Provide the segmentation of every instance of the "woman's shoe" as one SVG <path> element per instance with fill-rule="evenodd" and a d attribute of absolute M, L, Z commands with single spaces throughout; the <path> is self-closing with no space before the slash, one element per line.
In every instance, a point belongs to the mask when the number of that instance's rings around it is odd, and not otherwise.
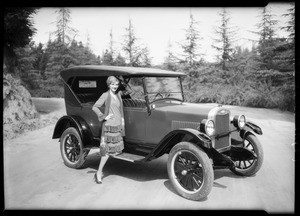
<path fill-rule="evenodd" d="M 102 184 L 102 179 L 99 180 L 97 176 L 97 172 L 96 174 L 95 172 L 94 179 L 97 184 Z"/>

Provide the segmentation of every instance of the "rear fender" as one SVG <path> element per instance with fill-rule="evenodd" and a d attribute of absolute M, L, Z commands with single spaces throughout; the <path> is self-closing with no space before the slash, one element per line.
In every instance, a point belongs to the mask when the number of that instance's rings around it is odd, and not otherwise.
<path fill-rule="evenodd" d="M 209 137 L 205 134 L 197 130 L 188 128 L 183 128 L 185 129 L 178 129 L 171 132 L 164 137 L 153 151 L 150 153 L 149 158 L 150 159 L 156 158 L 161 156 L 166 153 L 169 153 L 173 146 L 182 141 L 189 141 L 195 144 L 205 151 L 208 149 L 212 148 L 212 145 L 210 137 Z"/>
<path fill-rule="evenodd" d="M 80 117 L 71 115 L 72 116 L 64 116 L 60 118 L 56 124 L 52 138 L 53 139 L 60 138 L 62 134 L 68 127 L 72 127 L 76 128 L 80 135 L 84 146 L 91 144 L 93 142 L 92 137 L 93 139 L 93 136 L 91 132 L 87 123 Z"/>

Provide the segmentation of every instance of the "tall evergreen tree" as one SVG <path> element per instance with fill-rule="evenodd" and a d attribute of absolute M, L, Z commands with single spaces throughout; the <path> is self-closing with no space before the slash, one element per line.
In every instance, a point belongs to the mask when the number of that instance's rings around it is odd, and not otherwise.
<path fill-rule="evenodd" d="M 176 69 L 176 65 L 177 59 L 173 53 L 172 49 L 172 45 L 170 41 L 168 43 L 167 51 L 167 55 L 164 61 L 163 66 L 164 68 L 168 70 L 172 70 L 175 71 Z"/>
<path fill-rule="evenodd" d="M 136 36 L 135 37 L 134 29 L 132 25 L 131 20 L 129 20 L 129 23 L 128 28 L 124 29 L 126 30 L 126 34 L 124 35 L 124 39 L 125 39 L 123 43 L 122 48 L 125 53 L 128 64 L 130 66 L 138 67 L 142 65 L 148 64 L 150 59 L 149 54 L 149 50 L 147 47 L 143 46 L 140 44 L 138 44 L 138 40 Z"/>
<path fill-rule="evenodd" d="M 60 8 L 55 11 L 58 15 L 56 22 L 56 31 L 54 31 L 55 37 L 54 41 L 49 40 L 47 46 L 45 50 L 45 57 L 47 58 L 47 62 L 45 68 L 45 79 L 43 84 L 48 90 L 51 96 L 52 95 L 62 96 L 62 83 L 59 77 L 59 73 L 61 70 L 74 65 L 81 64 L 76 57 L 70 53 L 70 50 L 76 50 L 77 42 L 73 39 L 76 35 L 76 30 L 70 27 L 71 20 L 70 16 L 71 12 L 68 8 Z"/>
<path fill-rule="evenodd" d="M 13 73 L 13 69 L 17 61 L 16 56 L 15 49 L 17 48 L 24 47 L 29 44 L 30 41 L 36 30 L 33 25 L 33 21 L 31 19 L 33 14 L 37 13 L 38 8 L 12 7 L 6 7 L 4 10 L 4 29 L 3 27 L 4 33 L 3 49 L 4 53 L 4 64 L 8 72 Z"/>
<path fill-rule="evenodd" d="M 257 25 L 259 29 L 259 33 L 260 37 L 259 41 L 258 48 L 260 67 L 262 69 L 271 69 L 275 66 L 274 65 L 273 59 L 275 55 L 274 49 L 276 46 L 277 41 L 275 38 L 275 27 L 278 22 L 278 20 L 274 19 L 275 16 L 271 13 L 271 9 L 267 7 L 264 7 L 260 16 L 261 20 Z"/>
<path fill-rule="evenodd" d="M 71 20 L 71 13 L 70 9 L 66 8 L 59 8 L 59 9 L 55 11 L 58 15 L 56 23 L 56 30 L 54 33 L 57 39 L 61 40 L 64 45 L 67 43 L 69 43 L 74 39 L 77 34 L 77 30 L 76 30 L 70 26 Z"/>
<path fill-rule="evenodd" d="M 108 49 L 106 49 L 102 56 L 102 64 L 105 65 L 114 65 L 114 61 L 113 57 L 111 53 Z"/>
<path fill-rule="evenodd" d="M 59 77 L 59 71 L 68 67 L 69 65 L 66 64 L 66 56 L 68 52 L 68 48 L 67 47 L 60 38 L 59 39 L 52 42 L 53 41 L 48 41 L 47 47 L 45 51 L 46 55 L 47 55 L 48 59 L 46 66 L 46 70 L 45 72 L 48 79 L 58 79 Z M 56 81 L 53 82 L 56 83 Z"/>
<path fill-rule="evenodd" d="M 78 42 L 74 40 L 73 42 L 72 40 L 71 46 L 67 49 L 69 49 L 68 52 L 72 58 L 69 66 L 76 65 L 87 65 L 96 64 L 100 64 L 100 63 L 95 54 L 93 54 L 89 48 L 84 46 L 82 42 Z"/>
<path fill-rule="evenodd" d="M 141 57 L 139 59 L 139 66 L 144 67 L 151 67 L 152 56 L 151 58 L 150 56 L 150 52 L 148 48 L 149 47 L 144 47 L 141 52 Z"/>
<path fill-rule="evenodd" d="M 85 47 L 89 50 L 90 50 L 90 36 L 88 32 L 87 31 L 86 39 L 86 43 Z"/>
<path fill-rule="evenodd" d="M 113 33 L 111 28 L 110 35 L 110 40 L 109 47 L 109 51 L 112 57 L 113 58 L 114 58 L 114 54 L 115 52 L 114 48 Z"/>
<path fill-rule="evenodd" d="M 32 51 L 31 55 L 32 55 L 35 60 L 33 63 L 33 67 L 37 72 L 39 75 L 43 75 L 44 71 L 45 68 L 43 64 L 44 59 L 44 50 L 42 42 L 37 45 L 34 44 L 34 42 L 31 42 L 30 45 L 30 47 Z"/>
<path fill-rule="evenodd" d="M 15 51 L 17 58 L 17 63 L 15 68 L 15 72 L 16 70 L 18 76 L 20 77 L 22 81 L 25 81 L 28 85 L 25 86 L 28 87 L 33 88 L 32 83 L 29 77 L 30 77 L 30 74 L 34 74 L 35 72 L 33 65 L 35 61 L 35 59 L 32 54 L 32 51 L 29 44 L 22 48 L 16 48 Z"/>
<path fill-rule="evenodd" d="M 295 8 L 294 4 L 291 4 L 291 8 L 288 9 L 288 13 L 287 14 L 283 14 L 283 16 L 290 18 L 289 19 L 286 26 L 282 27 L 282 29 L 286 30 L 288 33 L 288 38 L 284 39 L 285 38 L 281 38 L 279 42 L 276 45 L 275 52 L 276 50 L 276 55 L 274 59 L 277 65 L 279 71 L 291 71 L 295 70 Z"/>
<path fill-rule="evenodd" d="M 225 8 L 219 13 L 219 14 L 221 18 L 221 25 L 215 28 L 215 32 L 217 36 L 216 40 L 215 38 L 216 45 L 212 45 L 212 47 L 216 49 L 219 53 L 220 64 L 221 64 L 223 70 L 228 70 L 228 63 L 232 62 L 234 53 L 235 53 L 235 49 L 233 45 L 235 38 L 236 33 L 236 29 L 230 26 L 230 22 L 231 16 L 230 18 L 229 14 Z"/>
<path fill-rule="evenodd" d="M 135 37 L 134 30 L 130 19 L 129 22 L 128 28 L 126 28 L 126 31 L 125 40 L 122 47 L 126 54 L 128 59 L 128 62 L 129 66 L 136 66 L 137 56 L 138 53 L 137 52 L 138 49 L 137 48 L 136 42 L 137 38 Z"/>
<path fill-rule="evenodd" d="M 114 65 L 114 53 L 115 55 L 114 45 L 112 29 L 111 29 L 109 37 L 110 37 L 109 46 L 108 44 L 108 49 L 106 49 L 102 56 L 102 63 L 105 65 Z"/>
<path fill-rule="evenodd" d="M 190 13 L 190 17 L 189 28 L 185 30 L 186 34 L 185 35 L 185 41 L 182 45 L 181 43 L 180 45 L 183 50 L 184 56 L 184 62 L 191 66 L 193 66 L 201 59 L 199 59 L 201 55 L 199 53 L 200 44 L 199 43 L 200 38 L 200 34 L 198 30 L 197 29 L 198 22 L 196 21 L 195 20 L 192 13 Z"/>
<path fill-rule="evenodd" d="M 115 59 L 114 61 L 114 65 L 117 66 L 126 66 L 126 61 L 124 57 L 119 53 Z"/>
<path fill-rule="evenodd" d="M 295 5 L 293 2 L 291 5 L 291 8 L 288 9 L 288 13 L 287 14 L 283 14 L 283 16 L 288 17 L 289 17 L 289 20 L 286 26 L 282 28 L 284 29 L 289 33 L 289 37 L 288 38 L 291 43 L 292 43 L 292 44 L 294 48 L 295 42 Z"/>

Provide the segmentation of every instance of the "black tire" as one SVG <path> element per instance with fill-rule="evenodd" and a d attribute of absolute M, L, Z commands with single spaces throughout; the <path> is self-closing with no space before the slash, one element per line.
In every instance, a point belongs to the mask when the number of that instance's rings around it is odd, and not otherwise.
<path fill-rule="evenodd" d="M 211 161 L 205 152 L 200 148 L 189 142 L 180 142 L 173 147 L 170 152 L 167 164 L 168 175 L 171 182 L 173 186 L 179 195 L 190 200 L 200 200 L 206 198 L 210 192 L 212 188 L 214 179 L 214 174 L 212 165 Z"/>
<path fill-rule="evenodd" d="M 232 168 L 230 168 L 231 171 L 237 175 L 244 176 L 251 176 L 253 175 L 259 171 L 261 167 L 263 162 L 264 156 L 263 150 L 261 144 L 257 138 L 252 134 L 249 134 L 245 136 L 243 147 L 245 147 L 249 150 L 253 152 L 257 155 L 257 159 L 253 160 L 241 161 L 237 161 L 235 162 L 236 166 Z"/>
<path fill-rule="evenodd" d="M 73 127 L 68 127 L 63 133 L 60 139 L 60 145 L 61 155 L 63 159 L 65 165 L 71 168 L 73 168 L 77 169 L 82 168 L 87 156 L 89 152 L 89 150 L 83 151 L 83 145 L 82 140 L 77 130 Z"/>

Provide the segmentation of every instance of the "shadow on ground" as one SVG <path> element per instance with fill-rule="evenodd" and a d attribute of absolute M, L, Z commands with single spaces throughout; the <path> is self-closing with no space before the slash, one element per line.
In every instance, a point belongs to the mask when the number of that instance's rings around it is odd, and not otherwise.
<path fill-rule="evenodd" d="M 134 163 L 113 158 L 109 158 L 103 170 L 106 176 L 113 175 L 117 175 L 137 181 L 143 182 L 145 181 L 149 181 L 161 179 L 168 179 L 167 168 L 167 163 L 164 157 L 148 162 L 142 163 Z M 88 156 L 84 167 L 86 168 L 88 167 L 95 170 L 95 173 L 98 168 L 100 160 L 100 156 L 95 153 Z M 92 170 L 88 172 L 93 172 Z"/>
<path fill-rule="evenodd" d="M 113 158 L 109 158 L 103 170 L 105 174 L 104 178 L 110 175 L 117 175 L 137 181 L 142 182 L 163 179 L 167 180 L 164 183 L 166 188 L 175 194 L 177 194 L 170 182 L 167 171 L 167 155 L 157 159 L 149 162 L 139 163 L 134 163 L 121 160 Z M 214 171 L 214 182 L 213 187 L 224 188 L 225 190 L 228 186 L 218 183 L 218 180 L 225 177 L 232 178 L 246 178 L 241 176 L 236 175 L 228 169 L 219 169 Z M 98 168 L 100 160 L 100 156 L 95 153 L 88 155 L 84 168 L 90 168 L 95 171 L 88 171 L 88 173 L 95 173 Z"/>

